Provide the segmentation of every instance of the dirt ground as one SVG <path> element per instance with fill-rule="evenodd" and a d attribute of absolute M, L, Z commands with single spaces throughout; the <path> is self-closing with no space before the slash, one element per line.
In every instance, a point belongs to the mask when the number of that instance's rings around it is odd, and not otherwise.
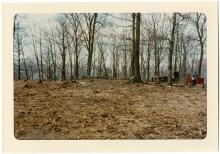
<path fill-rule="evenodd" d="M 14 81 L 14 131 L 16 139 L 202 139 L 206 137 L 207 116 L 206 109 L 207 104 L 206 97 L 206 89 L 199 87 L 192 87 L 194 88 L 149 84 L 126 84 L 126 80 L 113 80 L 92 79 L 88 80 L 81 80 L 77 83 L 64 83 L 60 81 L 44 81 L 43 84 L 38 84 L 37 81 Z"/>

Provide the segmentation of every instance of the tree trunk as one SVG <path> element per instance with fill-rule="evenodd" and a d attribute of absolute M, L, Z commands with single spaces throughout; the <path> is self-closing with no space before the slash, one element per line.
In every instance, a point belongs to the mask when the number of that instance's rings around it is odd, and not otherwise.
<path fill-rule="evenodd" d="M 195 59 L 195 53 L 194 51 L 192 62 L 192 68 L 191 66 L 192 73 L 195 73 L 194 65 Z"/>
<path fill-rule="evenodd" d="M 201 70 L 203 58 L 204 50 L 204 45 L 203 38 L 204 34 L 202 33 L 204 33 L 204 29 L 203 28 L 206 22 L 206 18 L 204 15 L 204 19 L 202 20 L 204 20 L 200 28 L 200 26 L 199 26 L 201 14 L 197 13 L 196 16 L 197 18 L 196 23 L 196 27 L 199 39 L 201 51 L 200 49 L 200 57 L 198 69 L 198 75 L 201 75 Z"/>
<path fill-rule="evenodd" d="M 64 68 L 66 68 L 65 64 L 66 66 L 65 59 L 65 53 L 63 53 L 62 56 L 62 81 L 66 80 L 66 69 Z"/>
<path fill-rule="evenodd" d="M 203 58 L 204 51 L 203 47 L 203 43 L 199 43 L 201 44 L 201 50 L 199 63 L 198 70 L 198 75 L 200 76 L 201 75 L 201 71 Z"/>
<path fill-rule="evenodd" d="M 180 55 L 179 60 L 179 66 L 178 64 L 179 70 L 178 69 L 179 72 L 179 79 L 182 79 L 182 57 Z"/>
<path fill-rule="evenodd" d="M 75 68 L 75 79 L 79 79 L 79 65 L 78 58 L 78 54 L 76 54 Z"/>
<path fill-rule="evenodd" d="M 125 47 L 124 56 L 124 60 L 123 73 L 123 78 L 126 79 L 127 79 L 127 56 L 126 49 Z"/>
<path fill-rule="evenodd" d="M 140 72 L 139 56 L 140 52 L 140 28 L 141 14 L 139 13 L 137 13 L 136 24 L 136 34 L 135 49 L 135 57 L 134 55 L 135 59 L 135 77 L 133 81 L 133 82 L 140 83 L 142 82 Z"/>
<path fill-rule="evenodd" d="M 13 30 L 13 38 L 15 38 L 16 28 L 16 20 L 18 15 L 16 13 L 14 17 Z"/>
<path fill-rule="evenodd" d="M 104 77 L 107 78 L 108 78 L 107 68 L 106 68 L 104 55 L 104 51 L 102 50 L 100 50 L 101 52 L 102 66 L 104 70 Z"/>
<path fill-rule="evenodd" d="M 134 76 L 135 74 L 135 51 L 136 53 L 135 49 L 136 51 L 135 46 L 136 42 L 134 41 L 136 41 L 135 32 L 136 31 L 135 26 L 136 14 L 134 13 L 132 13 L 132 22 L 133 20 L 132 29 L 132 38 L 133 36 L 132 43 L 133 43 L 132 46 L 133 46 L 131 54 L 131 76 Z"/>
<path fill-rule="evenodd" d="M 158 51 L 157 64 L 157 76 L 160 76 L 160 58 L 159 51 Z"/>
<path fill-rule="evenodd" d="M 48 74 L 47 72 L 48 76 L 47 74 L 48 78 L 47 76 L 48 80 L 50 80 L 52 79 L 52 75 L 51 62 L 51 58 L 50 60 L 51 56 L 49 55 L 53 52 L 51 50 L 53 49 L 49 47 L 48 50 L 48 51 L 47 55 L 48 53 L 47 58 L 47 70 Z"/>
<path fill-rule="evenodd" d="M 141 47 L 140 52 L 140 71 L 141 77 L 143 77 L 144 71 L 145 67 L 144 69 L 144 59 L 143 54 L 143 50 Z"/>
<path fill-rule="evenodd" d="M 40 34 L 40 43 L 39 41 L 40 49 L 40 66 L 41 76 L 41 80 L 43 80 L 43 61 L 42 50 L 42 46 L 41 35 L 41 31 Z"/>
<path fill-rule="evenodd" d="M 113 78 L 116 78 L 117 76 L 116 63 L 116 56 L 114 50 L 113 53 Z"/>
<path fill-rule="evenodd" d="M 64 39 L 65 39 L 64 32 L 63 30 L 62 39 L 62 51 L 61 55 L 62 59 L 62 81 L 66 80 L 66 51 Z"/>
<path fill-rule="evenodd" d="M 93 54 L 93 59 L 92 57 L 93 62 L 91 66 L 92 66 L 92 68 L 93 72 L 92 70 L 93 74 L 92 76 L 95 77 L 95 72 L 97 76 L 97 74 L 96 70 L 97 72 L 96 67 L 96 60 L 95 62 L 96 58 L 96 51 L 94 49 Z"/>
<path fill-rule="evenodd" d="M 183 61 L 182 72 L 182 76 L 184 80 L 186 76 L 186 71 L 187 73 L 186 69 L 187 55 L 185 44 L 184 40 L 183 39 L 182 37 L 182 42 L 183 56 Z"/>
<path fill-rule="evenodd" d="M 178 56 L 178 36 L 179 38 L 178 33 L 178 25 L 176 26 L 177 30 L 176 35 L 175 50 L 175 54 L 174 65 L 174 72 L 178 71 L 177 70 L 177 66 Z"/>
<path fill-rule="evenodd" d="M 174 42 L 175 38 L 174 34 L 175 34 L 176 18 L 176 13 L 174 13 L 173 16 L 172 30 L 171 34 L 171 38 L 169 42 L 170 46 L 169 49 L 168 64 L 168 84 L 171 85 L 172 85 L 172 59 L 174 48 Z"/>
<path fill-rule="evenodd" d="M 53 40 L 51 47 L 52 51 L 51 49 L 51 52 L 53 63 L 53 80 L 56 80 L 56 55 L 55 42 L 53 32 L 52 35 L 52 39 L 53 37 L 52 42 Z"/>
<path fill-rule="evenodd" d="M 56 80 L 56 56 L 54 56 L 54 60 L 53 69 L 53 79 Z"/>
<path fill-rule="evenodd" d="M 33 80 L 33 65 L 29 65 L 31 72 L 31 80 Z"/>
<path fill-rule="evenodd" d="M 69 56 L 70 70 L 70 78 L 72 81 L 73 77 L 73 65 L 72 58 L 72 54 L 69 49 Z"/>
<path fill-rule="evenodd" d="M 154 56 L 155 60 L 154 73 L 155 76 L 158 76 L 158 71 L 157 73 L 158 69 L 157 71 L 158 63 L 158 55 L 157 51 L 158 53 L 157 46 L 157 40 L 156 27 L 154 22 Z"/>
<path fill-rule="evenodd" d="M 92 22 L 90 23 L 93 23 L 92 28 L 90 28 L 89 33 L 90 36 L 89 39 L 88 57 L 87 64 L 87 77 L 90 77 L 91 71 L 92 60 L 93 50 L 94 42 L 95 28 L 97 17 L 97 13 L 94 13 L 94 18 Z"/>
<path fill-rule="evenodd" d="M 37 53 L 35 53 L 36 63 L 37 61 L 38 73 L 38 79 L 41 80 L 41 73 L 40 68 L 39 59 Z"/>
<path fill-rule="evenodd" d="M 20 59 L 21 55 L 21 50 L 20 52 L 21 48 L 21 43 L 18 33 L 17 35 L 17 41 L 16 39 L 17 43 L 18 57 L 18 80 L 22 79 L 21 78 L 21 63 L 20 61 L 21 57 Z"/>
<path fill-rule="evenodd" d="M 74 75 L 76 80 L 77 79 L 79 78 L 79 64 L 78 59 L 79 55 L 78 50 L 78 39 L 76 38 L 75 42 L 76 40 L 75 44 L 76 42 L 75 47 L 75 65 L 74 74 L 76 75 Z"/>
<path fill-rule="evenodd" d="M 90 50 L 88 54 L 87 68 L 87 77 L 90 77 L 91 72 L 92 58 L 92 54 Z"/>
<path fill-rule="evenodd" d="M 99 58 L 98 71 L 98 76 L 101 77 L 102 73 L 102 64 L 103 66 L 102 61 L 101 50 L 99 54 Z"/>
<path fill-rule="evenodd" d="M 26 81 L 27 80 L 29 80 L 27 67 L 26 63 L 23 49 L 22 48 L 23 61 L 24 66 L 25 70 Z"/>
<path fill-rule="evenodd" d="M 36 46 L 35 42 L 36 44 L 34 35 L 32 32 L 32 42 L 34 50 L 36 62 L 37 62 L 38 76 L 38 80 L 41 80 L 41 74 L 39 60 L 38 55 L 36 47 Z"/>
<path fill-rule="evenodd" d="M 151 57 L 150 48 L 150 44 L 148 44 L 147 53 L 148 54 L 147 59 L 147 81 L 150 81 L 150 55 Z"/>

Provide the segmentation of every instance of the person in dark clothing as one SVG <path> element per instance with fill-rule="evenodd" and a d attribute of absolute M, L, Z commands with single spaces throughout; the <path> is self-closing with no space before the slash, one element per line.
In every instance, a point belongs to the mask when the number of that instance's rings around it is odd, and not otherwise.
<path fill-rule="evenodd" d="M 197 72 L 193 73 L 192 78 L 192 85 L 195 86 L 196 84 L 196 73 Z"/>
<path fill-rule="evenodd" d="M 178 83 L 179 79 L 179 72 L 174 72 L 174 83 Z"/>

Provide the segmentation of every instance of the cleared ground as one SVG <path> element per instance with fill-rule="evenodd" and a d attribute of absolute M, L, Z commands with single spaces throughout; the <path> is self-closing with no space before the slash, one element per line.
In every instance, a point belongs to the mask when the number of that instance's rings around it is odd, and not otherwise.
<path fill-rule="evenodd" d="M 206 137 L 206 124 L 207 120 L 206 107 L 206 89 L 199 87 L 194 88 L 149 84 L 126 84 L 126 80 L 110 80 L 92 79 L 90 80 L 82 80 L 77 83 L 64 83 L 60 81 L 55 82 L 51 81 L 46 81 L 41 84 L 31 81 L 14 81 L 14 115 L 15 137 L 18 139 L 177 139 L 201 139 Z"/>

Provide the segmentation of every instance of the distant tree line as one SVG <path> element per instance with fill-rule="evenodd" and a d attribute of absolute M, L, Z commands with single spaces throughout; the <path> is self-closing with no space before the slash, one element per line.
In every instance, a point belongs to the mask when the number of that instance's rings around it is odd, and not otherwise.
<path fill-rule="evenodd" d="M 168 83 L 172 85 L 173 72 L 179 72 L 182 81 L 188 73 L 196 72 L 200 75 L 206 76 L 206 61 L 203 59 L 206 58 L 206 39 L 207 35 L 206 24 L 206 16 L 201 13 L 174 13 L 170 14 L 162 13 L 150 13 L 146 14 L 136 13 L 123 13 L 119 14 L 97 13 L 63 13 L 51 15 L 51 20 L 45 23 L 40 23 L 40 25 L 34 25 L 30 20 L 31 15 L 17 14 L 14 17 L 13 45 L 14 59 L 14 79 L 19 80 L 23 79 L 30 80 L 76 80 L 83 77 L 90 78 L 94 77 L 99 78 L 127 79 L 133 77 L 131 82 L 137 82 L 150 81 L 152 76 L 168 76 Z"/>

